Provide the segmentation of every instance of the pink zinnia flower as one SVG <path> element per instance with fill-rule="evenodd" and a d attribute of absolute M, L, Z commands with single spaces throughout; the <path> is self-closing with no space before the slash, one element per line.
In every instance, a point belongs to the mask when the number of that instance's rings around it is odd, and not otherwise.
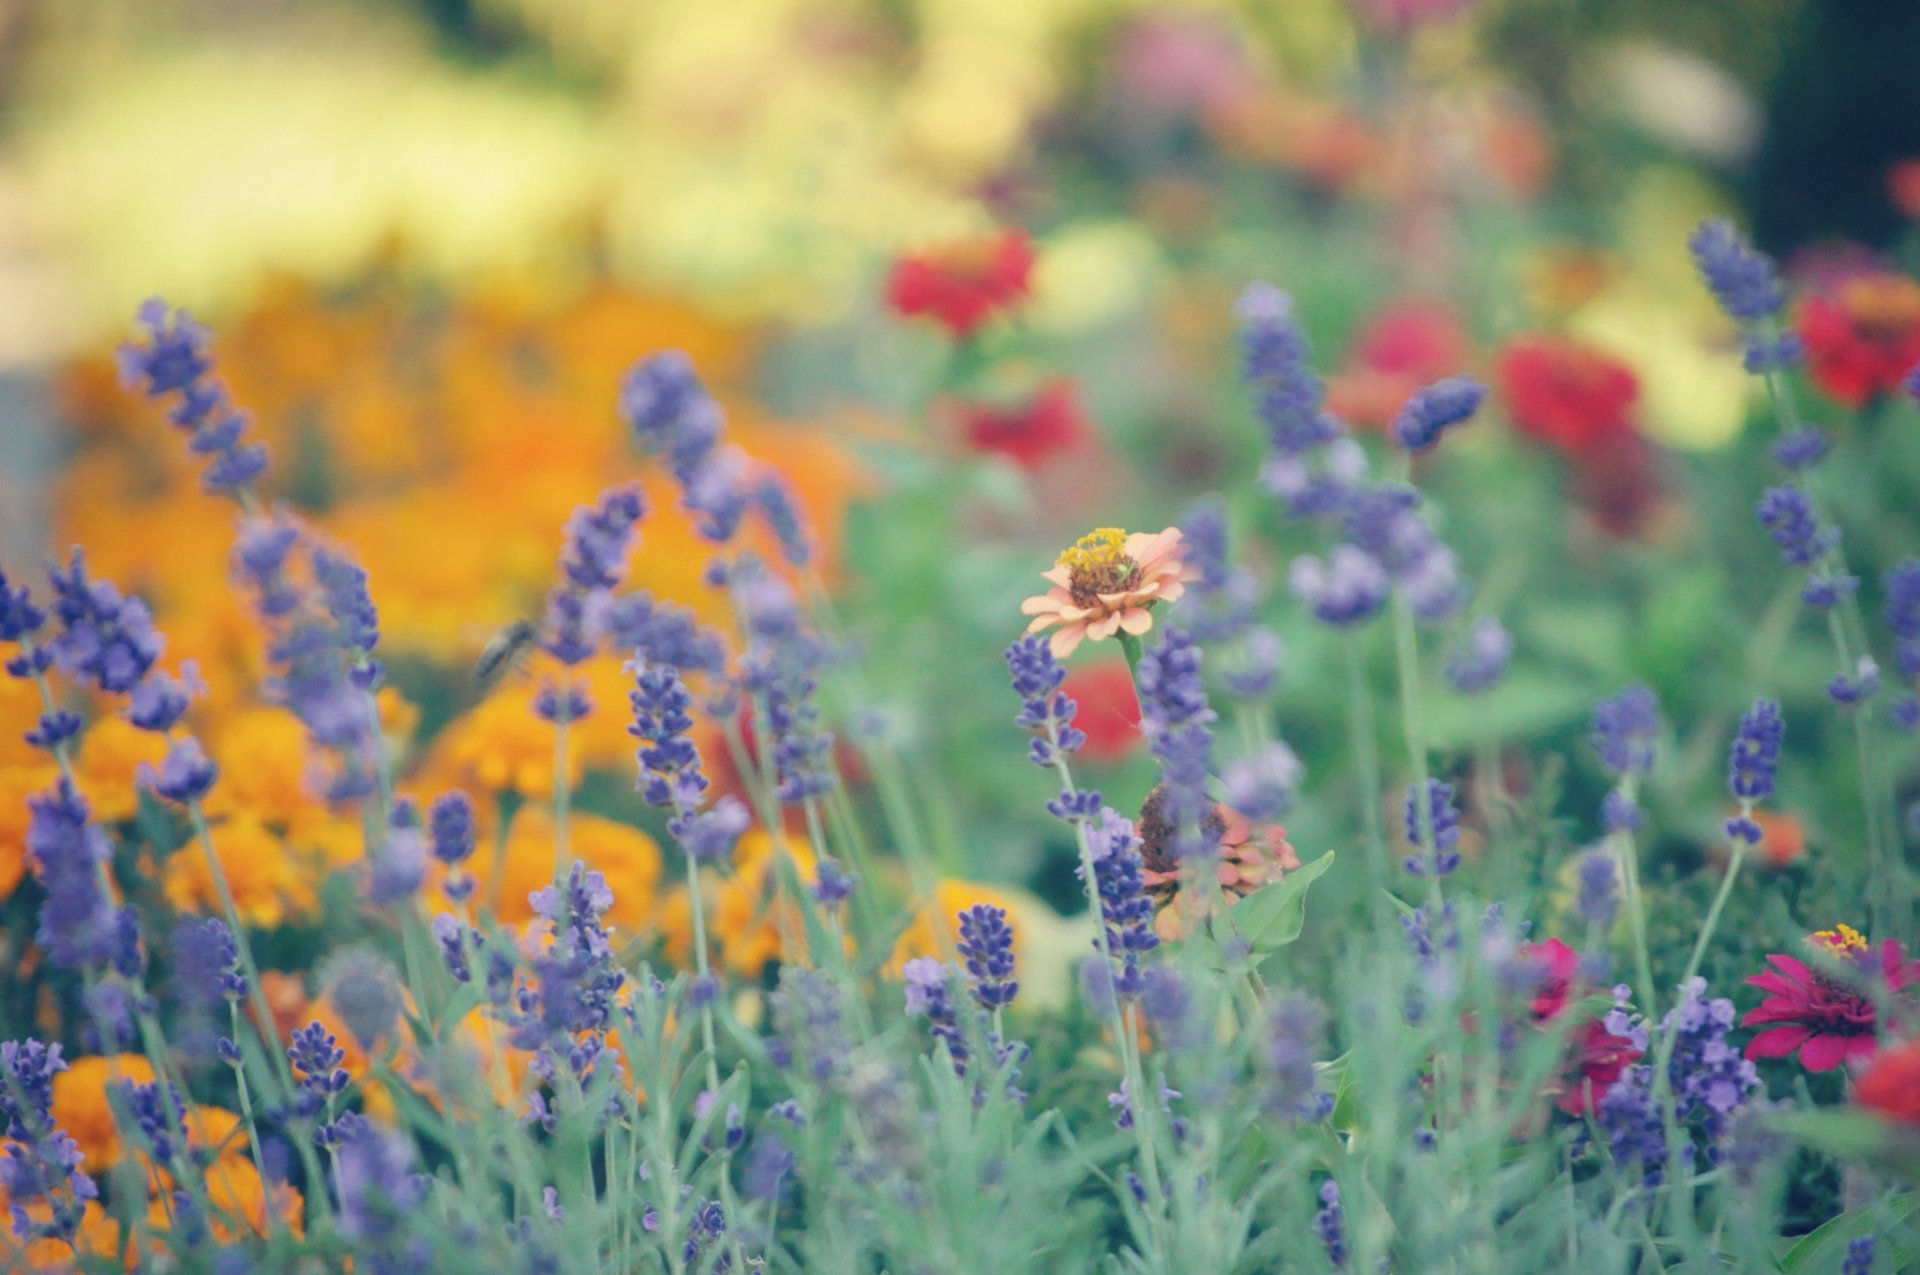
<path fill-rule="evenodd" d="M 1875 999 L 1857 984 L 1812 968 L 1792 955 L 1770 954 L 1767 958 L 1773 969 L 1745 980 L 1769 994 L 1760 1006 L 1746 1015 L 1741 1025 L 1767 1027 L 1748 1044 L 1745 1053 L 1749 1059 L 1789 1057 L 1798 1051 L 1800 1063 L 1811 1072 L 1829 1071 L 1847 1062 L 1864 1061 L 1875 1054 L 1880 1023 Z M 1847 925 L 1811 936 L 1808 942 L 1857 967 L 1862 978 L 1881 978 L 1889 991 L 1901 991 L 1920 977 L 1920 963 L 1907 960 L 1901 944 L 1889 939 L 1881 945 L 1877 961 L 1866 939 Z"/>
<path fill-rule="evenodd" d="M 1027 631 L 1033 634 L 1056 627 L 1049 641 L 1055 658 L 1065 659 L 1085 640 L 1103 640 L 1121 632 L 1137 637 L 1152 629 L 1151 609 L 1156 603 L 1177 601 L 1184 593 L 1185 584 L 1199 578 L 1197 572 L 1184 561 L 1181 530 L 1172 527 L 1157 533 L 1129 533 L 1117 528 L 1103 528 L 1083 537 L 1043 575 L 1053 586 L 1047 593 L 1024 600 L 1021 613 L 1033 617 Z"/>
<path fill-rule="evenodd" d="M 1011 406 L 970 405 L 962 409 L 962 429 L 966 446 L 977 452 L 1003 455 L 1025 470 L 1036 470 L 1057 455 L 1080 449 L 1090 440 L 1093 430 L 1081 408 L 1075 383 L 1063 377 L 1049 382 L 1028 400 Z"/>

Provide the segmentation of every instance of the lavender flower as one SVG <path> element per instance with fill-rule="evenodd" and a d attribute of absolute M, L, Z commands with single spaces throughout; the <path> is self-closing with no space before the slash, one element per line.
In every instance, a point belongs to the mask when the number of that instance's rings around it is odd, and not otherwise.
<path fill-rule="evenodd" d="M 1598 1101 L 1598 1122 L 1607 1139 L 1610 1158 L 1617 1169 L 1634 1171 L 1648 1186 L 1657 1185 L 1664 1179 L 1668 1156 L 1666 1125 L 1652 1089 L 1653 1067 L 1644 1065 L 1627 1067 Z"/>
<path fill-rule="evenodd" d="M 378 1251 L 395 1245 L 406 1226 L 407 1215 L 424 1200 L 428 1180 L 411 1171 L 412 1151 L 408 1139 L 363 1123 L 340 1142 L 336 1164 L 336 1185 L 339 1198 L 338 1222 L 340 1233 L 355 1244 Z"/>
<path fill-rule="evenodd" d="M 723 671 L 726 660 L 726 645 L 718 633 L 701 625 L 690 610 L 668 602 L 658 601 L 648 592 L 640 591 L 609 599 L 600 616 L 610 649 L 633 652 L 645 665 L 670 665 L 681 670 L 717 675 Z"/>
<path fill-rule="evenodd" d="M 799 535 L 797 516 L 791 528 L 780 525 L 791 508 L 767 507 L 765 484 L 756 481 L 750 461 L 736 448 L 719 446 L 724 424 L 718 406 L 701 383 L 686 355 L 672 350 L 645 359 L 630 372 L 621 390 L 620 411 L 642 453 L 664 457 L 681 488 L 683 507 L 695 517 L 697 531 L 705 538 L 721 545 L 732 539 L 751 504 L 759 503 L 788 551 L 801 544 L 787 545 L 787 534 Z"/>
<path fill-rule="evenodd" d="M 950 969 L 942 962 L 930 956 L 908 961 L 905 966 L 906 1012 L 910 1017 L 925 1017 L 935 1038 L 945 1042 L 956 1073 L 964 1075 L 969 1054 L 964 1034 L 958 1022 L 949 987 Z"/>
<path fill-rule="evenodd" d="M 54 1075 L 67 1069 L 60 1044 L 27 1039 L 0 1043 L 0 1131 L 7 1139 L 4 1158 L 0 1158 L 0 1185 L 11 1202 L 13 1235 L 24 1243 L 46 1236 L 71 1241 L 81 1220 L 86 1201 L 98 1198 L 97 1186 L 82 1168 L 84 1158 L 74 1139 L 58 1127 L 52 1115 Z M 47 1221 L 30 1221 L 28 1206 L 45 1201 L 50 1211 Z"/>
<path fill-rule="evenodd" d="M 1729 792 L 1742 804 L 1742 813 L 1729 820 L 1726 826 L 1727 835 L 1755 844 L 1761 839 L 1761 830 L 1746 813 L 1752 804 L 1766 799 L 1773 794 L 1784 732 L 1784 722 L 1777 702 L 1763 699 L 1756 701 L 1741 722 L 1729 752 L 1728 775 Z"/>
<path fill-rule="evenodd" d="M 112 855 L 105 835 L 91 820 L 90 806 L 64 775 L 52 790 L 29 797 L 30 820 L 25 844 L 45 894 L 36 941 L 55 966 L 72 969 L 109 964 L 117 950 L 118 917 L 103 887 L 104 870 Z"/>
<path fill-rule="evenodd" d="M 1202 652 L 1186 632 L 1169 626 L 1161 643 L 1143 654 L 1135 675 L 1142 713 L 1142 729 L 1160 766 L 1165 795 L 1163 811 L 1173 835 L 1170 848 L 1177 859 L 1205 853 L 1214 845 L 1202 833 L 1202 824 L 1212 807 L 1206 791 L 1213 742 L 1210 725 L 1217 717 L 1209 705 L 1202 672 Z"/>
<path fill-rule="evenodd" d="M 1320 1188 L 1318 1193 L 1323 1207 L 1315 1215 L 1315 1230 L 1326 1250 L 1330 1265 L 1337 1270 L 1344 1269 L 1347 1263 L 1348 1251 L 1345 1229 L 1345 1218 L 1338 1183 L 1329 1178 Z"/>
<path fill-rule="evenodd" d="M 1766 489 L 1756 508 L 1758 518 L 1767 527 L 1786 564 L 1797 566 L 1810 566 L 1820 561 L 1838 545 L 1840 538 L 1837 530 L 1822 527 L 1806 493 L 1791 483 Z"/>
<path fill-rule="evenodd" d="M 1022 699 L 1022 710 L 1015 720 L 1016 724 L 1038 734 L 1031 744 L 1029 758 L 1042 768 L 1053 765 L 1057 754 L 1073 755 L 1085 742 L 1085 734 L 1073 726 L 1077 703 L 1058 689 L 1066 676 L 1064 668 L 1053 655 L 1048 640 L 1031 634 L 1015 640 L 1004 652 L 1015 694 Z"/>
<path fill-rule="evenodd" d="M 173 740 L 158 772 L 149 764 L 142 763 L 140 774 L 143 783 L 161 798 L 183 806 L 203 799 L 212 788 L 218 776 L 219 768 L 204 752 L 199 742 L 190 736 Z"/>
<path fill-rule="evenodd" d="M 1597 703 L 1593 714 L 1591 740 L 1605 767 L 1617 778 L 1646 775 L 1651 771 L 1655 758 L 1655 744 L 1662 728 L 1657 697 L 1649 687 L 1637 684 L 1628 687 L 1612 699 Z"/>
<path fill-rule="evenodd" d="M 1369 553 L 1350 543 L 1336 545 L 1325 561 L 1310 555 L 1297 556 L 1292 562 L 1289 575 L 1290 588 L 1321 622 L 1337 627 L 1347 627 L 1367 621 L 1377 615 L 1384 605 L 1392 583 L 1384 566 Z"/>
<path fill-rule="evenodd" d="M 1618 867 L 1611 852 L 1603 846 L 1586 852 L 1579 860 L 1577 910 L 1581 918 L 1590 925 L 1602 931 L 1610 929 L 1617 914 L 1620 901 Z"/>
<path fill-rule="evenodd" d="M 145 330 L 144 343 L 126 343 L 118 350 L 122 383 L 157 401 L 175 397 L 170 422 L 190 434 L 189 451 L 210 458 L 202 481 L 206 489 L 215 493 L 244 490 L 266 470 L 268 453 L 262 444 L 241 442 L 248 419 L 233 409 L 224 386 L 211 375 L 207 329 L 194 322 L 184 310 L 170 310 L 163 301 L 154 298 L 141 305 L 136 320 Z"/>
<path fill-rule="evenodd" d="M 1697 1125 L 1706 1142 L 1710 1162 L 1717 1162 L 1718 1148 L 1732 1117 L 1760 1084 L 1754 1064 L 1726 1039 L 1735 1024 L 1735 1009 L 1730 999 L 1705 997 L 1705 980 L 1696 976 L 1683 989 L 1682 1002 L 1663 1019 L 1662 1029 L 1674 1041 L 1668 1071 L 1680 1121 Z"/>
<path fill-rule="evenodd" d="M 1396 442 L 1411 452 L 1425 451 L 1436 445 L 1447 430 L 1466 422 L 1477 412 L 1488 391 L 1484 384 L 1468 376 L 1453 376 L 1431 384 L 1416 392 L 1401 409 L 1389 428 Z"/>
<path fill-rule="evenodd" d="M 815 1083 L 825 1083 L 843 1075 L 851 1063 L 854 1046 L 848 1030 L 841 994 L 831 978 L 820 972 L 796 966 L 782 966 L 779 986 L 772 996 L 772 1015 L 777 1035 L 768 1045 L 780 1065 L 798 1065 Z"/>
<path fill-rule="evenodd" d="M 0 570 L 0 642 L 23 643 L 38 633 L 45 623 L 46 617 L 44 610 L 32 602 L 29 589 L 24 585 L 16 586 L 10 583 L 4 570 Z M 16 677 L 32 676 L 31 670 L 26 672 L 11 670 Z"/>
<path fill-rule="evenodd" d="M 137 729 L 165 735 L 170 732 L 186 714 L 193 697 L 205 694 L 207 688 L 199 676 L 197 662 L 189 660 L 183 663 L 179 679 L 161 670 L 150 671 L 130 694 L 127 718 Z"/>
<path fill-rule="evenodd" d="M 1424 795 L 1418 786 L 1410 786 L 1405 803 L 1405 826 L 1408 843 L 1428 854 L 1409 856 L 1404 862 L 1405 869 L 1416 876 L 1446 877 L 1459 867 L 1462 858 L 1457 848 L 1460 838 L 1459 813 L 1454 801 L 1455 791 L 1453 786 L 1436 779 L 1428 779 Z M 1432 845 L 1427 845 L 1422 823 L 1431 823 Z"/>
<path fill-rule="evenodd" d="M 762 474 L 753 491 L 753 500 L 780 547 L 784 560 L 791 566 L 798 568 L 807 566 L 812 561 L 813 549 L 811 537 L 791 487 L 781 476 L 770 471 Z"/>
<path fill-rule="evenodd" d="M 1872 1236 L 1863 1236 L 1850 1242 L 1839 1275 L 1872 1275 L 1876 1256 L 1876 1239 Z"/>
<path fill-rule="evenodd" d="M 959 934 L 958 951 L 965 962 L 975 998 L 985 1010 L 996 1010 L 1012 1003 L 1020 986 L 1015 979 L 1014 937 L 1004 909 L 988 904 L 976 904 L 958 915 Z"/>
<path fill-rule="evenodd" d="M 1775 463 L 1789 472 L 1800 472 L 1813 468 L 1827 455 L 1830 445 L 1828 435 L 1815 428 L 1803 428 L 1781 436 L 1770 446 L 1770 454 Z"/>
<path fill-rule="evenodd" d="M 1332 1111 L 1332 1096 L 1318 1091 L 1313 1057 L 1319 1046 L 1324 1014 L 1320 1004 L 1308 995 L 1285 996 L 1273 1006 L 1266 1042 L 1266 1058 L 1271 1086 L 1266 1105 L 1271 1112 L 1289 1120 L 1318 1120 Z"/>
<path fill-rule="evenodd" d="M 1159 939 L 1152 927 L 1155 906 L 1144 890 L 1143 864 L 1132 824 L 1109 808 L 1102 807 L 1097 818 L 1087 823 L 1086 832 L 1095 878 L 1094 884 L 1106 930 L 1108 951 L 1118 967 L 1112 978 L 1113 991 L 1121 997 L 1138 996 L 1142 986 L 1139 957 L 1158 945 Z"/>
<path fill-rule="evenodd" d="M 1908 679 L 1920 678 L 1920 559 L 1908 559 L 1889 569 L 1884 576 L 1885 599 L 1883 609 L 1884 620 L 1896 639 L 1896 664 L 1902 676 Z"/>
<path fill-rule="evenodd" d="M 700 809 L 709 783 L 696 745 L 691 741 L 692 698 L 675 667 L 665 665 L 641 669 L 636 676 L 636 689 L 630 697 L 635 720 L 628 732 L 644 742 L 638 753 L 641 768 L 640 789 L 648 803 L 672 810 L 667 827 L 695 862 L 714 861 L 729 854 L 751 821 L 745 809 L 733 796 L 725 796 L 711 809 Z"/>
<path fill-rule="evenodd" d="M 1767 318 L 1779 311 L 1786 301 L 1771 258 L 1749 246 L 1728 220 L 1716 218 L 1704 221 L 1689 238 L 1688 247 L 1701 274 L 1724 312 L 1730 317 L 1746 325 Z"/>
<path fill-rule="evenodd" d="M 363 1051 L 371 1052 L 377 1042 L 391 1035 L 405 1008 L 398 976 L 391 962 L 371 950 L 356 947 L 331 957 L 321 977 L 324 998 Z"/>
<path fill-rule="evenodd" d="M 1496 617 L 1484 616 L 1475 622 L 1464 645 L 1450 658 L 1446 667 L 1446 676 L 1455 689 L 1464 694 L 1480 693 L 1496 685 L 1505 674 L 1513 652 L 1513 638 Z"/>
<path fill-rule="evenodd" d="M 1182 608 L 1194 637 L 1203 642 L 1222 642 L 1243 634 L 1253 622 L 1262 587 L 1250 571 L 1233 566 L 1229 560 L 1227 515 L 1224 501 L 1210 496 L 1191 507 L 1180 520 L 1186 562 L 1200 577 L 1189 584 Z"/>
<path fill-rule="evenodd" d="M 858 885 L 859 877 L 844 870 L 834 858 L 823 855 L 818 860 L 815 879 L 810 891 L 818 903 L 829 909 L 837 907 L 851 897 Z"/>
<path fill-rule="evenodd" d="M 564 583 L 550 594 L 543 635 L 543 648 L 567 665 L 581 664 L 599 648 L 598 610 L 624 575 L 635 528 L 644 515 L 644 503 L 638 486 L 625 486 L 603 492 L 597 505 L 580 507 L 569 520 L 561 560 Z"/>
<path fill-rule="evenodd" d="M 346 1089 L 350 1082 L 350 1075 L 342 1066 L 346 1055 L 338 1046 L 337 1039 L 318 1020 L 292 1032 L 287 1053 L 298 1080 L 295 1110 L 298 1117 L 311 1120 L 329 1110 L 332 1100 Z"/>
<path fill-rule="evenodd" d="M 1854 672 L 1850 675 L 1844 673 L 1836 674 L 1827 687 L 1828 696 L 1838 704 L 1850 706 L 1865 702 L 1880 691 L 1882 683 L 1878 664 L 1871 655 L 1863 654 L 1857 658 Z"/>
<path fill-rule="evenodd" d="M 51 611 L 62 629 L 51 645 L 54 661 L 67 674 L 106 693 L 125 696 L 134 690 L 155 662 L 164 646 L 164 638 L 153 629 L 151 610 L 140 599 L 123 597 L 111 582 L 89 579 L 81 550 L 73 549 L 66 571 L 54 566 L 48 571 L 54 597 Z"/>
<path fill-rule="evenodd" d="M 1280 741 L 1271 741 L 1252 755 L 1237 759 L 1226 767 L 1222 777 L 1228 805 L 1252 821 L 1263 822 L 1277 817 L 1290 807 L 1304 774 L 1304 767 L 1291 747 Z"/>
<path fill-rule="evenodd" d="M 475 851 L 477 836 L 472 802 L 465 792 L 456 790 L 444 793 L 435 800 L 429 812 L 430 847 L 433 858 L 452 869 L 458 869 L 467 862 Z"/>

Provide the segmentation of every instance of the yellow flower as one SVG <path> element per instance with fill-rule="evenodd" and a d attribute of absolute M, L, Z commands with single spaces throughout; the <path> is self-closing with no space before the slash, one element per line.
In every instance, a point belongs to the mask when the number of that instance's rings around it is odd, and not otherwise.
<path fill-rule="evenodd" d="M 246 708 L 231 715 L 214 735 L 212 752 L 223 763 L 221 777 L 207 798 L 207 812 L 212 816 L 238 811 L 265 823 L 283 823 L 311 810 L 315 800 L 308 787 L 312 765 L 304 727 L 294 715 L 280 708 L 262 706 Z"/>
<path fill-rule="evenodd" d="M 138 811 L 137 782 L 140 765 L 159 766 L 167 751 L 167 739 L 153 732 L 141 730 L 119 716 L 106 716 L 93 723 L 82 736 L 75 768 L 79 786 L 91 805 L 93 816 L 100 823 L 109 824 L 131 819 Z"/>
<path fill-rule="evenodd" d="M 0 1268 L 10 1272 L 22 1270 L 56 1272 L 67 1275 L 76 1269 L 76 1254 L 110 1259 L 119 1252 L 119 1226 L 96 1201 L 87 1201 L 77 1229 L 74 1246 L 58 1239 L 38 1239 L 21 1246 L 9 1225 L 0 1227 Z M 36 1199 L 24 1207 L 28 1218 L 38 1224 L 52 1221 L 52 1207 L 45 1199 Z M 0 1215 L 10 1215 L 12 1202 L 4 1188 L 0 1188 Z"/>
<path fill-rule="evenodd" d="M 701 881 L 708 939 L 721 966 L 740 977 L 758 977 L 770 962 L 805 955 L 805 926 L 796 902 L 782 897 L 778 882 L 776 844 L 765 830 L 756 826 L 741 837 L 735 848 L 732 873 L 725 876 L 703 869 Z M 682 885 L 664 901 L 658 923 L 670 958 L 683 965 L 692 965 L 693 940 L 690 895 Z M 810 842 L 789 832 L 784 839 L 801 882 L 812 881 L 818 862 Z M 789 952 L 784 945 L 789 939 L 800 950 Z"/>
<path fill-rule="evenodd" d="M 84 1157 L 87 1172 L 98 1175 L 119 1162 L 124 1150 L 109 1104 L 107 1086 L 118 1079 L 143 1084 L 155 1080 L 154 1068 L 142 1054 L 124 1054 L 113 1057 L 91 1056 L 69 1060 L 67 1069 L 54 1075 L 52 1114 L 57 1125 L 73 1138 Z"/>
<path fill-rule="evenodd" d="M 1049 640 L 1055 658 L 1067 658 L 1085 639 L 1103 640 L 1121 632 L 1136 637 L 1152 629 L 1151 607 L 1160 602 L 1176 602 L 1184 593 L 1185 584 L 1198 578 L 1197 572 L 1183 561 L 1181 530 L 1172 527 L 1158 533 L 1127 533 L 1117 528 L 1104 528 L 1087 535 L 1062 554 L 1055 566 L 1043 574 L 1053 587 L 1045 594 L 1031 597 L 1022 604 L 1022 613 L 1033 617 L 1027 632 L 1036 633 L 1059 625 Z"/>
<path fill-rule="evenodd" d="M 256 817 L 240 813 L 225 820 L 212 828 L 212 841 L 242 922 L 254 928 L 271 929 L 310 912 L 318 903 L 314 879 L 289 853 L 283 841 Z M 184 846 L 165 861 L 164 888 L 169 902 L 177 909 L 218 914 L 221 904 L 203 848 L 197 841 Z"/>
<path fill-rule="evenodd" d="M 476 796 L 513 792 L 531 801 L 550 801 L 554 793 L 555 733 L 553 725 L 533 715 L 530 689 L 520 682 L 508 682 L 499 692 L 452 723 L 436 740 L 422 785 L 433 788 L 459 787 Z M 578 786 L 583 769 L 583 742 L 580 731 L 569 731 L 567 785 Z"/>

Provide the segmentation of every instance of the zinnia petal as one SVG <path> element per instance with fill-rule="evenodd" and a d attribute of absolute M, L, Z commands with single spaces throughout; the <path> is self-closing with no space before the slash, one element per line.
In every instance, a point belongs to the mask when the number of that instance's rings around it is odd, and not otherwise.
<path fill-rule="evenodd" d="M 1812 1036 L 1811 1030 L 1798 1024 L 1776 1028 L 1759 1034 L 1746 1047 L 1745 1056 L 1750 1059 L 1788 1057 Z"/>
<path fill-rule="evenodd" d="M 1150 631 L 1153 623 L 1151 613 L 1143 607 L 1134 607 L 1119 613 L 1118 622 L 1119 628 L 1130 635 L 1138 636 Z"/>
<path fill-rule="evenodd" d="M 1800 1061 L 1807 1070 L 1815 1072 L 1825 1072 L 1839 1067 L 1850 1055 L 1854 1038 L 1828 1034 L 1820 1034 L 1807 1041 L 1800 1050 Z"/>

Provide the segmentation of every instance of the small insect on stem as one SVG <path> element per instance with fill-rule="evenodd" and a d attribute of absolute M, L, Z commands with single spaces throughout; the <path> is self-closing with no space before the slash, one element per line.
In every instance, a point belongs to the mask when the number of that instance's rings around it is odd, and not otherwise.
<path fill-rule="evenodd" d="M 491 640 L 482 652 L 474 668 L 474 680 L 481 688 L 490 688 L 512 669 L 523 663 L 537 642 L 539 631 L 535 622 L 523 618 L 510 624 Z"/>

